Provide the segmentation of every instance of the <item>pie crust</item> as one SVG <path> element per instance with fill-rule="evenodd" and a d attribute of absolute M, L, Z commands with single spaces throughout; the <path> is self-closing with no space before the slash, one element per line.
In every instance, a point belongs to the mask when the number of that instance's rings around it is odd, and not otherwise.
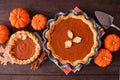
<path fill-rule="evenodd" d="M 10 58 L 12 62 L 12 63 L 21 64 L 28 64 L 34 61 L 40 54 L 41 48 L 38 38 L 33 34 L 27 31 L 25 31 L 21 30 L 23 31 L 18 31 L 11 36 L 7 44 L 7 50 Z M 35 50 L 33 56 L 28 59 L 24 60 L 21 60 L 14 56 L 13 57 L 13 53 L 12 49 L 15 44 L 15 42 L 19 39 L 20 39 L 24 40 L 27 36 L 28 37 L 35 43 Z M 15 53 L 14 52 L 14 54 L 15 54 Z"/>
<path fill-rule="evenodd" d="M 84 64 L 88 63 L 89 59 L 89 57 L 91 57 L 95 55 L 96 54 L 96 50 L 95 50 L 98 45 L 98 39 L 97 41 L 98 34 L 95 28 L 94 29 L 94 25 L 92 21 L 87 19 L 86 18 L 85 16 L 81 14 L 82 15 L 77 15 L 77 16 L 72 13 L 68 13 L 70 14 L 67 14 L 67 16 L 59 16 L 56 21 L 54 21 L 49 24 L 49 29 L 46 31 L 45 36 L 46 40 L 47 38 L 47 42 L 46 46 L 50 51 L 53 57 L 60 61 L 63 65 L 64 64 L 68 63 L 72 65 L 72 66 L 76 66 L 78 64 Z M 60 23 L 62 20 L 66 20 L 70 18 L 79 19 L 81 20 L 88 25 L 93 34 L 94 38 L 93 36 L 93 42 L 94 42 L 91 48 L 91 51 L 82 59 L 78 59 L 74 61 L 66 60 L 68 59 L 62 59 L 59 55 L 58 57 L 57 52 L 55 52 L 53 47 L 51 45 L 51 40 L 52 42 L 51 35 L 53 32 L 55 28 L 55 25 Z"/>

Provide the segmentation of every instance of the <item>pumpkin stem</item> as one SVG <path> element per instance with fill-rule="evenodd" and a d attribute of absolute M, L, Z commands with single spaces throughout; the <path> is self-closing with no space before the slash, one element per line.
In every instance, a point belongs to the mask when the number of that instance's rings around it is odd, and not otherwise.
<path fill-rule="evenodd" d="M 40 20 L 37 20 L 37 22 L 40 22 Z"/>
<path fill-rule="evenodd" d="M 20 18 L 20 12 L 18 12 L 17 18 Z"/>
<path fill-rule="evenodd" d="M 118 46 L 117 42 L 113 41 L 112 44 Z"/>
<path fill-rule="evenodd" d="M 105 56 L 102 58 L 105 60 L 107 60 L 107 57 Z"/>
<path fill-rule="evenodd" d="M 116 44 L 116 42 L 113 42 L 113 44 Z"/>

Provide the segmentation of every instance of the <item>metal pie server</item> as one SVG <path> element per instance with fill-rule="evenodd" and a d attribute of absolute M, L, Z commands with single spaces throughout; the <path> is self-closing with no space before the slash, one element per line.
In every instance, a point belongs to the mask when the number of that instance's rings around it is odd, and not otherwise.
<path fill-rule="evenodd" d="M 99 11 L 95 11 L 95 15 L 98 20 L 102 26 L 106 29 L 109 29 L 107 28 L 112 27 L 118 30 L 119 32 L 120 30 L 120 28 L 114 25 L 113 22 L 114 18 L 110 15 L 106 13 Z"/>

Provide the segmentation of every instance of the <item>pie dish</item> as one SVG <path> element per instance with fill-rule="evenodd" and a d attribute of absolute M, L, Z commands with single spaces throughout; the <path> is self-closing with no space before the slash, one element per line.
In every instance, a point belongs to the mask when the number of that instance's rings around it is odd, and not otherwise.
<path fill-rule="evenodd" d="M 44 45 L 44 49 L 48 52 L 48 56 L 50 60 L 51 60 L 55 63 L 62 67 L 63 66 L 70 66 L 71 68 L 75 68 L 79 67 L 83 64 L 86 65 L 90 62 L 93 57 L 95 57 L 101 44 L 100 37 L 100 31 L 98 30 L 96 22 L 91 18 L 87 16 L 88 15 L 84 12 L 81 12 L 79 13 L 73 10 L 70 10 L 65 13 L 60 12 L 56 14 L 54 19 L 50 19 L 47 24 L 47 28 L 43 33 L 43 37 L 45 41 Z"/>
<path fill-rule="evenodd" d="M 21 30 L 23 31 L 18 31 L 11 36 L 7 44 L 7 50 L 10 58 L 12 62 L 12 63 L 21 64 L 28 64 L 32 62 L 39 56 L 41 49 L 41 48 L 38 38 L 33 34 L 31 32 L 25 31 Z"/>

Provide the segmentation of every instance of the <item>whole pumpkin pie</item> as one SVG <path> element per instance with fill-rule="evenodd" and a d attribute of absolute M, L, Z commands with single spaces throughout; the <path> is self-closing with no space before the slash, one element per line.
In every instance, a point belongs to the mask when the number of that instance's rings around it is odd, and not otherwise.
<path fill-rule="evenodd" d="M 80 64 L 84 64 L 88 63 L 90 57 L 94 56 L 96 53 L 96 48 L 98 45 L 98 38 L 97 40 L 98 34 L 96 30 L 92 21 L 88 19 L 83 15 L 75 15 L 75 14 L 71 12 L 65 16 L 62 15 L 58 17 L 55 21 L 50 22 L 50 23 L 46 32 L 45 33 L 46 43 L 46 47 L 50 52 L 52 56 L 63 64 L 69 63 L 70 64 L 73 66 L 75 66 L 80 63 Z"/>
<path fill-rule="evenodd" d="M 38 56 L 40 53 L 41 48 L 40 45 L 38 38 L 33 34 L 27 31 L 18 31 L 11 36 L 9 41 L 8 42 L 7 46 L 7 50 L 9 54 L 10 58 L 13 63 L 20 64 L 27 64 L 34 61 Z"/>

